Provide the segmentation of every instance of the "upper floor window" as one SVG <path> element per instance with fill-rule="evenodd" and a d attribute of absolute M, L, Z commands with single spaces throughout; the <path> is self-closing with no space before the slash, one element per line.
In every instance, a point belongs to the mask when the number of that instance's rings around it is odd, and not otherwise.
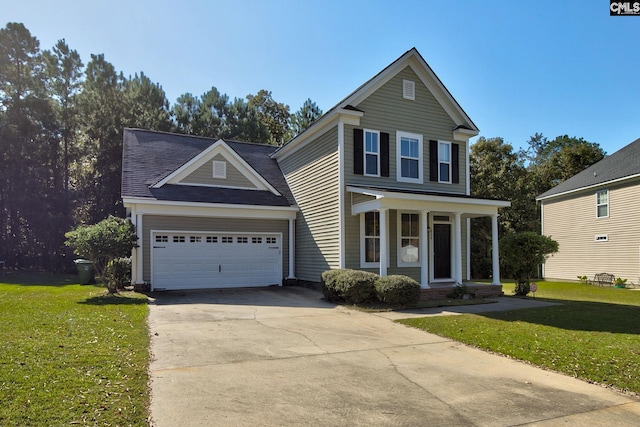
<path fill-rule="evenodd" d="M 448 142 L 444 142 L 440 141 L 438 145 L 438 181 L 442 183 L 451 183 L 451 144 Z"/>
<path fill-rule="evenodd" d="M 460 161 L 459 157 L 460 149 L 459 144 L 445 141 L 430 140 L 429 151 L 429 181 L 450 184 L 456 184 L 460 183 Z"/>
<path fill-rule="evenodd" d="M 596 192 L 596 196 L 597 218 L 609 217 L 609 203 L 608 190 L 604 190 Z"/>
<path fill-rule="evenodd" d="M 374 176 L 380 176 L 380 142 L 379 144 L 380 136 L 379 131 L 365 130 L 364 129 L 365 148 L 364 152 L 365 160 L 365 175 Z"/>
<path fill-rule="evenodd" d="M 408 182 L 422 183 L 423 168 L 422 163 L 422 135 L 398 131 L 396 135 L 397 169 L 397 181 Z"/>

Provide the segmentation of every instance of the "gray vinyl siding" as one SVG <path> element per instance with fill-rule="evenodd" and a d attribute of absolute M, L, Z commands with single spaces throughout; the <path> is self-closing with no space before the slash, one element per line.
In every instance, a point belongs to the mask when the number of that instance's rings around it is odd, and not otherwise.
<path fill-rule="evenodd" d="M 338 143 L 337 127 L 334 127 L 299 151 L 278 162 L 300 210 L 296 222 L 296 261 L 295 265 L 296 277 L 301 280 L 318 282 L 323 271 L 339 267 L 339 188 L 338 165 Z"/>
<path fill-rule="evenodd" d="M 543 201 L 543 233 L 559 242 L 559 252 L 548 258 L 545 265 L 545 277 L 549 279 L 577 280 L 577 276 L 585 275 L 591 277 L 596 273 L 605 272 L 639 283 L 640 276 L 640 183 L 630 184 L 601 188 L 609 190 L 609 218 L 596 218 L 596 189 L 585 191 L 575 195 Z M 595 235 L 608 235 L 608 241 L 596 242 Z"/>
<path fill-rule="evenodd" d="M 244 175 L 230 163 L 220 154 L 218 154 L 211 160 L 226 162 L 226 178 L 213 178 L 213 170 L 212 161 L 208 161 L 203 165 L 180 182 L 184 183 L 212 185 L 228 187 L 253 188 L 257 187 Z"/>
<path fill-rule="evenodd" d="M 282 278 L 288 276 L 288 257 L 289 245 L 288 220 L 265 220 L 195 217 L 170 216 L 144 215 L 142 220 L 143 226 L 142 240 L 143 254 L 143 278 L 145 282 L 149 283 L 151 279 L 151 230 L 201 231 L 252 233 L 282 233 L 282 263 L 283 267 Z"/>
<path fill-rule="evenodd" d="M 358 127 L 389 133 L 390 157 L 389 177 L 370 177 L 353 174 L 353 126 L 345 126 L 345 176 L 347 184 L 355 184 L 413 189 L 464 194 L 466 190 L 466 143 L 453 141 L 453 130 L 456 125 L 430 92 L 420 81 L 415 73 L 408 66 L 357 106 L 355 106 L 365 112 Z M 397 166 L 396 162 L 396 130 L 423 135 L 423 185 L 396 181 Z M 459 184 L 443 184 L 429 181 L 429 140 L 442 140 L 459 144 Z M 402 79 L 415 81 L 416 97 L 414 101 L 402 99 Z"/>

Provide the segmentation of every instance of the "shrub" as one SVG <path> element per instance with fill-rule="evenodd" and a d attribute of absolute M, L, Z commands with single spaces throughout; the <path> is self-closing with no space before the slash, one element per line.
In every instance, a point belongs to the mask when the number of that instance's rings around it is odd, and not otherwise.
<path fill-rule="evenodd" d="M 325 298 L 329 301 L 336 302 L 340 302 L 341 298 L 337 289 L 336 281 L 337 277 L 346 270 L 327 270 L 321 274 L 322 286 L 322 290 Z"/>
<path fill-rule="evenodd" d="M 122 257 L 113 259 L 108 262 L 105 268 L 104 281 L 110 293 L 115 293 L 118 289 L 122 289 L 131 283 L 131 258 Z"/>
<path fill-rule="evenodd" d="M 134 226 L 127 219 L 110 216 L 108 218 L 94 225 L 84 226 L 80 226 L 73 230 L 66 233 L 65 236 L 67 238 L 66 245 L 74 248 L 74 253 L 93 262 L 96 273 L 106 283 L 104 276 L 104 271 L 107 264 L 112 260 L 116 258 L 125 257 L 130 255 L 133 248 L 137 247 L 136 241 L 137 239 Z"/>
<path fill-rule="evenodd" d="M 558 243 L 549 237 L 533 232 L 521 232 L 519 233 L 509 233 L 504 235 L 500 241 L 500 256 L 506 272 L 513 277 L 516 283 L 515 294 L 524 296 L 528 294 L 530 290 L 530 279 L 536 272 L 539 265 L 544 263 L 549 255 L 558 251 Z"/>
<path fill-rule="evenodd" d="M 375 283 L 375 289 L 378 299 L 393 306 L 402 306 L 413 303 L 418 301 L 420 294 L 420 287 L 419 283 L 409 277 L 401 275 L 390 275 L 392 276 L 378 277 Z"/>
<path fill-rule="evenodd" d="M 456 284 L 452 289 L 446 296 L 449 298 L 454 299 L 461 299 L 465 296 L 463 295 L 469 294 L 468 287 L 464 284 Z"/>
<path fill-rule="evenodd" d="M 323 293 L 328 300 L 336 302 L 345 302 L 354 304 L 358 304 L 373 301 L 375 297 L 375 291 L 374 284 L 379 275 L 373 273 L 357 270 L 341 269 L 343 270 L 330 270 L 322 273 Z"/>
<path fill-rule="evenodd" d="M 520 296 L 526 296 L 530 291 L 530 284 L 526 282 L 519 282 L 521 283 L 516 283 L 514 290 L 514 294 Z"/>

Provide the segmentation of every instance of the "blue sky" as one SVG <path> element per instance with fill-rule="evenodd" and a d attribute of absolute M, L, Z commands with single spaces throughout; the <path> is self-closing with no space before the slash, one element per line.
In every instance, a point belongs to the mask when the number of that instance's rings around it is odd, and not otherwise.
<path fill-rule="evenodd" d="M 325 111 L 411 48 L 415 46 L 486 137 L 500 136 L 516 147 L 522 146 L 537 131 L 551 139 L 564 133 L 598 143 L 610 154 L 640 136 L 640 16 L 609 17 L 609 0 L 559 0 L 361 1 L 247 0 L 219 1 L 112 0 L 108 1 L 72 0 L 0 0 L 1 25 L 21 21 L 40 41 L 42 49 L 49 49 L 61 38 L 80 53 L 85 65 L 93 54 L 104 53 L 106 59 L 127 76 L 141 71 L 162 85 L 171 104 L 181 94 L 189 92 L 199 96 L 213 86 L 233 98 L 253 94 L 262 89 L 270 90 L 277 101 L 288 104 L 294 112 L 309 97 Z"/>

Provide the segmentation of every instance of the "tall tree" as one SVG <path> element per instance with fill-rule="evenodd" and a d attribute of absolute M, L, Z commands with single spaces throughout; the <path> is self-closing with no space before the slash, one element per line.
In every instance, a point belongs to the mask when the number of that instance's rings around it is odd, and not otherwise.
<path fill-rule="evenodd" d="M 514 152 L 511 144 L 506 144 L 502 138 L 488 138 L 480 137 L 471 147 L 470 154 L 471 194 L 478 197 L 494 198 L 511 201 L 512 207 L 502 209 L 499 219 L 499 231 L 501 235 L 508 232 L 523 231 L 533 231 L 537 229 L 537 217 L 534 196 L 530 191 L 528 173 L 520 156 Z M 473 255 L 471 262 L 472 273 L 473 277 L 488 277 L 491 269 L 491 225 L 488 218 L 477 218 L 472 220 L 473 231 L 471 241 Z"/>
<path fill-rule="evenodd" d="M 597 143 L 589 142 L 581 138 L 564 135 L 559 136 L 552 140 L 545 138 L 541 133 L 537 133 L 528 140 L 529 148 L 526 152 L 525 156 L 530 163 L 529 168 L 533 173 L 538 194 L 545 191 L 580 172 L 603 158 L 606 154 Z"/>
<path fill-rule="evenodd" d="M 213 86 L 209 91 L 205 92 L 200 98 L 200 102 L 195 123 L 195 133 L 201 136 L 213 138 L 220 137 L 226 130 L 226 122 L 228 114 L 228 104 L 229 98 L 226 94 L 222 94 Z"/>
<path fill-rule="evenodd" d="M 63 146 L 63 184 L 67 199 L 69 187 L 69 150 L 75 148 L 75 138 L 78 125 L 77 120 L 77 96 L 82 86 L 82 72 L 83 64 L 77 51 L 69 48 L 64 39 L 60 39 L 51 51 L 45 50 L 43 54 L 47 72 L 49 93 L 54 102 L 56 112 L 60 126 L 60 135 Z"/>
<path fill-rule="evenodd" d="M 169 104 L 164 91 L 158 83 L 153 83 L 142 71 L 140 75 L 136 74 L 124 82 L 123 94 L 124 112 L 125 116 L 124 121 L 124 126 L 162 131 L 169 131 L 172 125 Z"/>
<path fill-rule="evenodd" d="M 87 199 L 79 212 L 80 222 L 89 223 L 96 223 L 111 215 L 122 216 L 124 212 L 120 198 L 120 185 L 122 161 L 122 134 L 124 114 L 123 92 L 124 84 L 123 76 L 117 74 L 112 64 L 105 60 L 104 55 L 92 55 L 86 69 L 86 75 L 83 85 L 82 92 L 79 96 L 80 116 L 85 149 L 82 169 L 78 171 L 80 194 Z"/>
<path fill-rule="evenodd" d="M 189 135 L 196 134 L 197 127 L 196 122 L 201 103 L 199 98 L 195 97 L 190 93 L 185 93 L 177 98 L 176 103 L 172 105 L 172 110 L 174 121 L 174 130 L 177 132 Z"/>
<path fill-rule="evenodd" d="M 310 126 L 323 114 L 322 110 L 309 97 L 303 104 L 301 108 L 293 115 L 292 119 L 293 135 L 297 135 L 301 133 Z"/>
<path fill-rule="evenodd" d="M 290 119 L 289 106 L 282 103 L 278 103 L 273 99 L 271 91 L 262 89 L 255 95 L 248 95 L 247 97 L 249 108 L 255 110 L 260 122 L 264 124 L 268 130 L 269 134 L 267 141 L 256 141 L 276 145 L 282 145 L 291 137 L 290 126 Z"/>
<path fill-rule="evenodd" d="M 51 202 L 58 196 L 51 191 L 57 168 L 57 152 L 52 148 L 57 148 L 58 141 L 55 129 L 56 124 L 52 109 L 45 92 L 45 78 L 38 40 L 20 23 L 10 23 L 0 31 L 0 125 L 0 240 L 0 256 L 4 256 L 11 265 L 22 266 L 32 263 L 49 263 L 43 257 L 47 252 L 46 245 L 55 229 L 50 222 Z"/>

